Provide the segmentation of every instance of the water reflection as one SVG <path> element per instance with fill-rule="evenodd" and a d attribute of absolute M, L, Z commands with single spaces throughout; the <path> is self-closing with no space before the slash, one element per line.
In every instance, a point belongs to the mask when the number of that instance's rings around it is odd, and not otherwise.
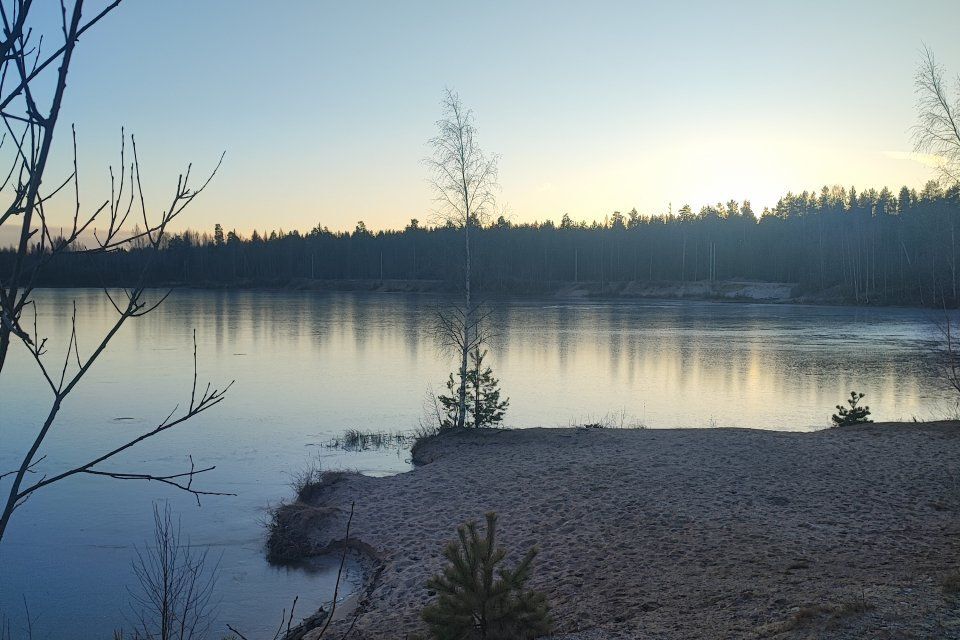
<path fill-rule="evenodd" d="M 333 587 L 329 572 L 277 571 L 262 560 L 262 507 L 287 495 L 289 475 L 318 453 L 315 446 L 348 428 L 394 431 L 416 427 L 427 387 L 441 388 L 453 365 L 431 336 L 436 298 L 423 295 L 184 290 L 175 292 L 159 311 L 125 327 L 104 358 L 68 402 L 46 454 L 45 472 L 87 459 L 93 450 L 153 425 L 189 393 L 193 328 L 197 333 L 203 379 L 237 382 L 226 402 L 188 428 L 175 430 L 116 464 L 164 471 L 182 464 L 186 453 L 218 469 L 207 481 L 213 489 L 238 493 L 238 498 L 208 499 L 199 511 L 190 500 L 155 487 L 77 479 L 38 497 L 23 508 L 0 552 L 0 611 L 19 609 L 23 593 L 48 629 L 74 629 L 79 637 L 105 636 L 121 622 L 132 548 L 150 535 L 151 499 L 172 499 L 195 543 L 224 551 L 223 616 L 257 634 L 298 593 L 302 603 L 320 603 Z M 936 380 L 931 348 L 939 336 L 926 312 L 903 309 L 870 309 L 677 302 L 498 301 L 492 317 L 499 329 L 488 356 L 511 402 L 507 423 L 513 426 L 556 426 L 620 410 L 655 427 L 735 426 L 802 430 L 825 425 L 833 408 L 852 389 L 864 391 L 877 419 L 939 417 L 952 398 Z M 50 403 L 40 376 L 22 349 L 14 352 L 0 385 L 0 467 L 7 469 Z M 108 302 L 96 291 L 42 291 L 37 295 L 41 331 L 66 336 L 73 298 L 78 304 L 81 349 L 90 347 L 114 316 Z M 322 449 L 323 464 L 381 474 L 407 469 L 405 459 L 394 452 L 349 454 Z M 51 344 L 52 358 L 64 346 Z"/>

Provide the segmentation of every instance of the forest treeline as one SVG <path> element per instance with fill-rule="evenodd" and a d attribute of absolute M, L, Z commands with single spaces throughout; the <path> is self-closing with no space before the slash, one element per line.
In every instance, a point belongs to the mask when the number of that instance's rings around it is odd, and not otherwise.
<path fill-rule="evenodd" d="M 483 225 L 475 235 L 474 277 L 483 292 L 543 291 L 562 283 L 599 283 L 602 288 L 627 281 L 747 280 L 797 283 L 797 294 L 843 299 L 858 304 L 905 304 L 957 306 L 960 296 L 957 268 L 960 251 L 960 188 L 943 189 L 934 181 L 919 191 L 904 187 L 898 192 L 825 187 L 819 192 L 789 193 L 773 208 L 756 215 L 748 202 L 729 202 L 692 211 L 689 205 L 662 215 L 614 212 L 602 222 L 578 223 L 565 214 L 560 221 L 514 224 L 502 217 Z M 212 286 L 283 285 L 297 279 L 436 280 L 455 286 L 460 274 L 461 233 L 453 225 L 428 227 L 413 219 L 404 229 L 370 232 L 361 221 L 353 232 L 335 232 L 319 225 L 308 232 L 254 232 L 249 238 L 217 226 L 213 233 L 185 232 L 171 235 L 159 251 L 134 243 L 129 249 L 87 255 L 81 248 L 61 254 L 43 270 L 43 284 L 65 286 L 131 285 L 148 262 L 150 284 Z M 0 251 L 0 267 L 10 270 L 14 256 L 12 250 Z M 42 259 L 36 250 L 31 259 Z"/>

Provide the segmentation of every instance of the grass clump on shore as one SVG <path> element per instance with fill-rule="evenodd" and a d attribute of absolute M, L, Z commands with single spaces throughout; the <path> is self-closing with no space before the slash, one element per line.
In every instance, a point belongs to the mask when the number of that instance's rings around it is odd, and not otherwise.
<path fill-rule="evenodd" d="M 445 432 L 446 431 L 438 426 L 430 426 L 426 425 L 421 421 L 420 426 L 412 433 L 412 443 L 410 449 L 411 462 L 415 465 L 425 462 L 420 455 L 423 449 L 425 443 Z"/>
<path fill-rule="evenodd" d="M 310 537 L 311 532 L 327 518 L 336 514 L 336 508 L 311 505 L 299 501 L 288 503 L 284 503 L 271 510 L 267 524 L 268 536 L 266 546 L 268 563 L 279 565 L 286 565 L 298 563 L 315 551 Z"/>
<path fill-rule="evenodd" d="M 267 560 L 272 564 L 284 565 L 299 562 L 315 551 L 310 534 L 326 520 L 336 515 L 339 509 L 317 503 L 327 489 L 347 475 L 345 471 L 324 471 L 316 464 L 312 464 L 294 476 L 291 483 L 295 499 L 291 502 L 283 502 L 270 510 L 266 525 L 268 535 L 266 544 Z"/>
<path fill-rule="evenodd" d="M 795 610 L 789 619 L 771 627 L 766 630 L 776 634 L 788 632 L 803 628 L 809 628 L 814 627 L 822 630 L 833 629 L 845 619 L 866 614 L 875 609 L 874 605 L 867 600 L 865 592 L 861 590 L 861 592 L 836 604 L 813 603 L 804 605 Z"/>
<path fill-rule="evenodd" d="M 619 411 L 609 412 L 598 418 L 594 418 L 589 416 L 577 422 L 572 422 L 567 425 L 572 428 L 595 429 L 646 429 L 647 425 L 641 420 L 629 414 L 624 408 Z"/>
<path fill-rule="evenodd" d="M 303 469 L 294 475 L 290 484 L 298 501 L 305 501 L 309 500 L 309 494 L 312 488 L 316 486 L 322 482 L 323 473 L 318 463 L 313 463 Z"/>

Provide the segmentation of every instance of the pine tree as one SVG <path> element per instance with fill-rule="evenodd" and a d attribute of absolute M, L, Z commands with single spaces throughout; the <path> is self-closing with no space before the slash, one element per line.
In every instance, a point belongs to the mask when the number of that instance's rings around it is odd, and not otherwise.
<path fill-rule="evenodd" d="M 472 367 L 468 375 L 467 384 L 470 391 L 472 420 L 470 425 L 476 427 L 483 427 L 496 426 L 502 422 L 509 403 L 509 398 L 500 401 L 499 380 L 493 376 L 492 369 L 488 366 L 483 368 L 483 360 L 487 353 L 486 349 L 481 352 L 478 346 L 471 354 Z"/>
<path fill-rule="evenodd" d="M 459 384 L 455 379 L 453 373 L 451 373 L 446 384 L 448 392 L 446 396 L 442 394 L 438 396 L 438 400 L 440 407 L 439 424 L 440 430 L 453 428 L 457 425 L 457 421 L 459 410 Z"/>
<path fill-rule="evenodd" d="M 468 419 L 463 424 L 468 427 L 490 427 L 498 425 L 502 422 L 509 403 L 509 398 L 500 400 L 499 380 L 493 376 L 492 368 L 483 366 L 483 361 L 488 351 L 477 348 L 470 353 L 471 365 L 467 372 L 466 382 Z M 459 383 L 452 372 L 446 384 L 447 394 L 438 395 L 440 410 L 439 420 L 441 430 L 456 426 L 459 407 Z"/>
<path fill-rule="evenodd" d="M 425 608 L 422 615 L 434 640 L 526 640 L 550 634 L 552 626 L 545 595 L 525 588 L 537 550 L 532 548 L 512 571 L 499 566 L 507 555 L 505 549 L 496 545 L 496 513 L 487 513 L 486 518 L 486 531 L 483 537 L 478 533 L 476 522 L 471 522 L 458 528 L 458 541 L 451 542 L 443 552 L 449 563 L 440 574 L 430 579 L 426 586 L 437 593 L 437 600 Z"/>
<path fill-rule="evenodd" d="M 834 414 L 831 418 L 836 426 L 847 426 L 873 422 L 867 417 L 871 414 L 869 406 L 858 406 L 860 400 L 865 397 L 865 393 L 858 393 L 851 390 L 850 397 L 846 400 L 850 407 L 849 409 L 841 405 L 836 405 L 839 414 Z"/>

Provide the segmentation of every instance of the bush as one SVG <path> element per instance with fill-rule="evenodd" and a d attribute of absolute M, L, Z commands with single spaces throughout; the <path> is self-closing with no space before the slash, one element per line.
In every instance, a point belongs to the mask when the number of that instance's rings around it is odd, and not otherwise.
<path fill-rule="evenodd" d="M 869 406 L 858 406 L 861 399 L 864 398 L 865 394 L 851 391 L 850 396 L 847 400 L 849 408 L 839 405 L 836 406 L 839 413 L 832 415 L 831 419 L 836 426 L 846 426 L 869 423 L 873 422 L 867 417 L 871 414 Z"/>
<path fill-rule="evenodd" d="M 549 634 L 553 628 L 545 596 L 541 593 L 525 588 L 537 550 L 532 548 L 512 571 L 499 566 L 506 556 L 506 550 L 496 545 L 496 514 L 486 514 L 486 531 L 483 537 L 478 533 L 476 522 L 471 522 L 458 528 L 458 540 L 450 543 L 443 552 L 449 563 L 440 574 L 429 579 L 427 587 L 438 594 L 437 601 L 425 608 L 422 615 L 430 630 L 430 637 L 436 640 L 526 640 Z"/>

